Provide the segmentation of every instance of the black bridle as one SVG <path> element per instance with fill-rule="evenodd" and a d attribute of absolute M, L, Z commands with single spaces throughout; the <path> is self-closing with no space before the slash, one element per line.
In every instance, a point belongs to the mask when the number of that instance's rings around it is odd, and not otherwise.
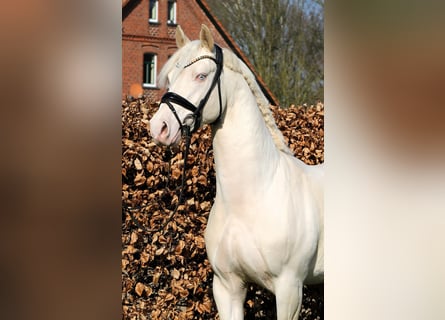
<path fill-rule="evenodd" d="M 196 131 L 200 126 L 202 118 L 202 112 L 216 84 L 218 84 L 219 108 L 219 116 L 212 122 L 215 123 L 220 119 L 222 111 L 222 107 L 220 83 L 220 78 L 223 67 L 223 57 L 222 50 L 219 46 L 215 44 L 215 49 L 216 53 L 215 58 L 209 55 L 200 56 L 194 59 L 183 67 L 184 69 L 203 59 L 212 59 L 216 64 L 217 68 L 211 85 L 208 91 L 197 107 L 185 98 L 173 92 L 168 92 L 163 95 L 161 99 L 161 103 L 166 103 L 174 115 L 179 124 L 183 136 L 187 136 Z M 180 119 L 172 103 L 179 105 L 192 112 L 193 113 L 186 116 L 183 122 Z M 190 128 L 193 124 L 193 130 Z"/>

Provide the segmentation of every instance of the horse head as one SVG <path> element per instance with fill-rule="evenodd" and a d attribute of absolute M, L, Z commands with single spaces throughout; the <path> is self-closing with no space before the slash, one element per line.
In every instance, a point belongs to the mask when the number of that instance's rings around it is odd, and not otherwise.
<path fill-rule="evenodd" d="M 225 108 L 225 98 L 221 92 L 221 76 L 223 65 L 222 49 L 215 45 L 209 29 L 205 25 L 201 25 L 200 40 L 190 41 L 178 25 L 176 32 L 176 43 L 179 49 L 169 60 L 162 69 L 159 77 L 161 84 L 167 86 L 168 92 L 162 97 L 160 107 L 150 121 L 150 128 L 151 134 L 156 142 L 166 145 L 174 145 L 179 142 L 182 134 L 195 131 L 203 124 L 209 124 L 218 121 Z"/>

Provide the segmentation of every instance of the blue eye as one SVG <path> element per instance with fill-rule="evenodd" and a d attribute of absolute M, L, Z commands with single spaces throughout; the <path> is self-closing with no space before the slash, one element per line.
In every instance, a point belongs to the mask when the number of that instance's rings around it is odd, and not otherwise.
<path fill-rule="evenodd" d="M 201 80 L 202 81 L 206 79 L 207 75 L 208 74 L 201 73 L 199 74 L 198 74 L 196 78 L 197 80 Z"/>

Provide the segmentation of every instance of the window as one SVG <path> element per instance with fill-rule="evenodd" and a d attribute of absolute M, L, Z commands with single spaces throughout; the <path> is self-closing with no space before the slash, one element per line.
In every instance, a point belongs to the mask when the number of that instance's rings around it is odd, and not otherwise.
<path fill-rule="evenodd" d="M 168 14 L 167 23 L 170 24 L 176 24 L 176 0 L 168 0 Z"/>
<path fill-rule="evenodd" d="M 158 22 L 158 0 L 150 0 L 149 3 L 149 22 L 156 23 Z"/>
<path fill-rule="evenodd" d="M 149 87 L 153 88 L 156 87 L 156 54 L 147 53 L 145 55 L 144 53 L 143 66 L 143 87 Z"/>

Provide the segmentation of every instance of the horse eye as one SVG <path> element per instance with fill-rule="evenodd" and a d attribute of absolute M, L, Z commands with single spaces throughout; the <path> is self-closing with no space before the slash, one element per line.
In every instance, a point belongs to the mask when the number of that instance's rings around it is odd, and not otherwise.
<path fill-rule="evenodd" d="M 201 80 L 201 81 L 206 79 L 207 75 L 208 74 L 201 73 L 199 74 L 198 74 L 196 78 L 199 80 Z"/>

